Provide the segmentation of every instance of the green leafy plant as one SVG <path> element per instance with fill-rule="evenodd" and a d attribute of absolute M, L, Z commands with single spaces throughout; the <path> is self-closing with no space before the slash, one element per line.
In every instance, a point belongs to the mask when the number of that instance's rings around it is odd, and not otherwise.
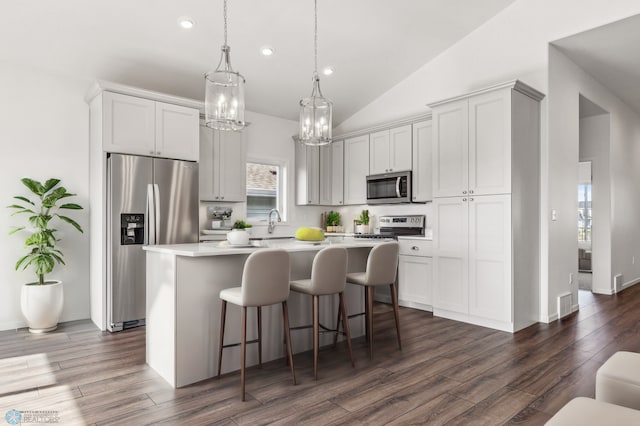
<path fill-rule="evenodd" d="M 251 228 L 252 226 L 252 225 L 242 220 L 236 220 L 232 227 L 232 229 L 242 229 Z"/>
<path fill-rule="evenodd" d="M 339 226 L 341 221 L 341 216 L 339 212 L 331 211 L 330 210 L 327 214 L 326 219 L 326 226 Z"/>
<path fill-rule="evenodd" d="M 369 224 L 370 219 L 368 210 L 362 210 L 362 211 L 358 219 L 357 220 L 358 224 L 367 225 Z"/>
<path fill-rule="evenodd" d="M 69 217 L 59 214 L 58 210 L 80 210 L 84 208 L 74 203 L 57 204 L 60 200 L 77 195 L 69 192 L 63 187 L 59 186 L 60 180 L 55 178 L 49 179 L 43 184 L 33 179 L 24 178 L 20 181 L 36 196 L 31 199 L 24 196 L 13 196 L 22 203 L 8 206 L 16 211 L 11 215 L 22 214 L 28 214 L 29 229 L 25 226 L 15 227 L 10 231 L 10 235 L 22 231 L 30 232 L 25 241 L 25 248 L 31 249 L 29 253 L 18 260 L 15 266 L 15 270 L 25 270 L 29 267 L 33 268 L 40 286 L 45 284 L 44 276 L 52 272 L 56 264 L 66 264 L 63 260 L 63 254 L 56 246 L 58 240 L 55 235 L 58 230 L 50 226 L 53 219 L 69 224 L 83 234 L 82 229 L 78 223 Z"/>

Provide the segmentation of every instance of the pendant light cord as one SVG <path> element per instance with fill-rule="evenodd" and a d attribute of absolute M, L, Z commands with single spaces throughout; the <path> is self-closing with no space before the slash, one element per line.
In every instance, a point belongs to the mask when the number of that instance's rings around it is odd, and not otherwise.
<path fill-rule="evenodd" d="M 223 12 L 224 20 L 224 45 L 227 46 L 227 0 L 224 0 Z"/>
<path fill-rule="evenodd" d="M 318 25 L 317 4 L 317 0 L 314 0 L 314 17 L 315 21 L 314 30 L 314 78 L 316 78 L 318 74 L 317 72 L 318 66 L 318 47 L 317 49 L 318 41 Z"/>

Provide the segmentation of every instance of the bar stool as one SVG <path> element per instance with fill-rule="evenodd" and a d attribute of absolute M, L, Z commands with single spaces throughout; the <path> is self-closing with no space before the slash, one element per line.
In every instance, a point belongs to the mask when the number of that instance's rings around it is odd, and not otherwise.
<path fill-rule="evenodd" d="M 319 296 L 339 294 L 339 302 L 338 323 L 341 315 L 344 323 L 342 334 L 346 336 L 348 350 L 352 365 L 355 366 L 353 358 L 350 333 L 343 295 L 346 283 L 347 263 L 347 249 L 340 247 L 328 247 L 319 251 L 314 258 L 312 266 L 311 278 L 292 281 L 290 285 L 292 291 L 312 295 L 313 340 L 314 348 L 314 379 L 317 381 L 319 341 L 320 327 L 325 331 L 335 333 L 335 341 L 340 332 L 337 324 L 335 330 L 323 326 L 319 321 Z M 294 330 L 298 329 L 309 328 L 310 326 L 293 327 Z"/>
<path fill-rule="evenodd" d="M 366 333 L 369 345 L 369 354 L 371 360 L 373 353 L 373 303 L 375 287 L 389 284 L 393 308 L 398 342 L 400 350 L 402 349 L 401 342 L 399 319 L 399 311 L 396 287 L 396 280 L 398 263 L 399 245 L 396 241 L 379 244 L 373 247 L 369 254 L 367 261 L 366 272 L 347 273 L 347 283 L 365 286 L 365 303 Z M 362 315 L 362 313 L 351 316 Z"/>
<path fill-rule="evenodd" d="M 222 290 L 219 295 L 222 301 L 220 337 L 218 364 L 218 378 L 221 373 L 221 369 L 223 348 L 238 346 L 239 343 L 224 345 L 224 336 L 227 302 L 237 305 L 242 307 L 241 373 L 241 387 L 242 401 L 245 401 L 246 343 L 258 343 L 259 357 L 259 365 L 262 366 L 262 338 L 261 307 L 281 303 L 282 309 L 287 354 L 294 384 L 296 383 L 292 354 L 287 303 L 289 293 L 290 269 L 290 261 L 289 254 L 281 249 L 261 249 L 249 255 L 244 266 L 241 287 L 230 288 Z M 247 342 L 247 307 L 256 307 L 258 319 L 258 339 Z"/>

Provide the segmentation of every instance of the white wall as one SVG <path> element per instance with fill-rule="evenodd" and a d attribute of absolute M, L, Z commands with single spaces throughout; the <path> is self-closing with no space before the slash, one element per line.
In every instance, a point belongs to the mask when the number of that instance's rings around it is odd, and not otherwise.
<path fill-rule="evenodd" d="M 84 229 L 88 231 L 88 109 L 83 99 L 87 83 L 44 74 L 38 71 L 0 62 L 0 139 L 2 146 L 2 155 L 0 165 L 0 206 L 12 204 L 13 195 L 28 195 L 28 191 L 19 181 L 23 176 L 41 180 L 56 176 L 69 191 L 79 195 L 74 200 L 86 208 L 82 211 L 70 211 L 69 216 L 74 217 Z M 66 321 L 89 317 L 89 240 L 87 232 L 81 234 L 62 224 L 57 235 L 61 240 L 60 247 L 65 256 L 66 266 L 57 266 L 49 278 L 64 280 L 64 307 L 61 320 Z M 0 312 L 0 331 L 26 326 L 20 311 L 20 291 L 22 283 L 34 281 L 36 276 L 31 272 L 14 271 L 14 265 L 21 253 L 25 254 L 23 233 L 7 236 L 11 226 L 23 224 L 24 217 L 10 217 L 11 210 L 4 208 L 0 218 L 0 298 L 2 305 Z"/>
<path fill-rule="evenodd" d="M 611 229 L 611 191 L 610 168 L 610 114 L 604 114 L 579 119 L 579 161 L 590 161 L 590 175 L 582 178 L 579 172 L 578 184 L 589 180 L 592 184 L 592 216 L 597 219 L 597 223 L 592 229 L 592 241 L 587 243 L 578 243 L 578 247 L 592 249 L 592 291 L 599 293 L 609 293 L 611 289 L 611 244 L 612 240 Z"/>
<path fill-rule="evenodd" d="M 593 0 L 586 2 L 579 0 L 518 0 L 461 41 L 421 68 L 337 127 L 336 134 L 355 130 L 392 119 L 426 112 L 425 104 L 512 79 L 519 79 L 545 93 L 553 93 L 548 86 L 548 43 L 558 39 L 640 13 L 640 2 L 633 0 Z M 544 322 L 552 318 L 556 310 L 555 300 L 559 287 L 568 283 L 568 269 L 563 262 L 578 265 L 572 249 L 569 257 L 567 247 L 563 247 L 565 256 L 558 257 L 548 251 L 553 244 L 548 237 L 559 228 L 556 221 L 552 230 L 549 223 L 550 209 L 549 187 L 555 187 L 558 179 L 564 177 L 566 171 L 552 169 L 558 165 L 549 161 L 551 156 L 548 129 L 547 98 L 542 103 L 541 180 L 541 290 L 540 316 Z M 571 232 L 575 235 L 575 209 L 570 213 L 562 211 L 571 218 Z M 562 142 L 553 155 L 571 154 L 562 150 Z M 568 221 L 564 226 L 564 239 L 569 234 Z M 575 175 L 572 165 L 569 179 L 573 183 Z M 575 199 L 575 191 L 568 200 Z M 563 111 L 554 111 L 562 116 Z"/>
<path fill-rule="evenodd" d="M 596 192 L 596 180 L 602 178 L 603 169 L 609 168 L 609 188 L 599 189 L 598 194 L 610 192 L 610 215 L 609 248 L 605 240 L 604 253 L 594 253 L 594 256 L 609 256 L 610 269 L 604 268 L 606 276 L 594 275 L 594 292 L 611 294 L 613 290 L 612 277 L 617 274 L 623 274 L 623 282 L 628 284 L 640 279 L 640 233 L 637 226 L 637 211 L 640 204 L 640 194 L 637 190 L 637 183 L 640 179 L 640 168 L 636 167 L 640 160 L 640 117 L 605 87 L 580 68 L 558 49 L 550 46 L 549 90 L 551 94 L 549 101 L 549 167 L 553 174 L 554 185 L 550 186 L 549 197 L 550 205 L 558 210 L 558 221 L 552 223 L 549 239 L 549 255 L 555 262 L 549 272 L 549 290 L 551 296 L 570 290 L 577 298 L 577 283 L 569 287 L 567 278 L 569 273 L 577 273 L 576 257 L 577 245 L 575 238 L 575 213 L 577 205 L 574 194 L 577 183 L 577 165 L 579 158 L 580 123 L 579 116 L 579 96 L 582 95 L 610 113 L 608 153 L 596 154 L 609 164 L 596 164 L 594 168 L 594 196 Z M 581 129 L 585 132 L 594 131 L 593 124 L 600 124 L 594 118 Z M 599 217 L 594 211 L 594 233 L 600 225 L 595 224 Z M 598 234 L 594 236 L 594 250 L 596 238 L 603 239 L 608 237 Z M 556 301 L 549 299 L 549 310 Z M 607 227 L 607 215 L 602 226 Z M 639 261 L 632 263 L 634 255 Z"/>

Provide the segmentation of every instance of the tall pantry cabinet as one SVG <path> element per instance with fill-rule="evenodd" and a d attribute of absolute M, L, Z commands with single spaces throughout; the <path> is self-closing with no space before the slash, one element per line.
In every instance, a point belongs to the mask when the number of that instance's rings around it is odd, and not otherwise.
<path fill-rule="evenodd" d="M 434 315 L 513 332 L 538 321 L 539 293 L 539 228 L 540 102 L 544 95 L 518 80 L 431 104 L 433 120 L 434 274 Z"/>

